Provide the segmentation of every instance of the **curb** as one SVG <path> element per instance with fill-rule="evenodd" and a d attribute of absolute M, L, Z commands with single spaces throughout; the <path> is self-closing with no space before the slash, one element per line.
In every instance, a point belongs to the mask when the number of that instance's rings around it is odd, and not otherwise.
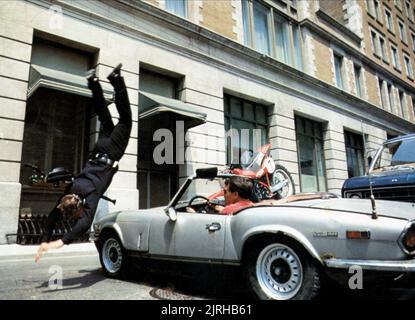
<path fill-rule="evenodd" d="M 17 256 L 23 256 L 27 255 L 34 256 L 39 246 L 40 245 L 26 245 L 10 244 L 8 245 L 0 245 L 0 258 L 4 257 Z M 66 245 L 59 249 L 52 249 L 48 251 L 48 255 L 58 254 L 77 253 L 98 253 L 94 243 L 91 242 L 89 243 L 74 244 Z"/>

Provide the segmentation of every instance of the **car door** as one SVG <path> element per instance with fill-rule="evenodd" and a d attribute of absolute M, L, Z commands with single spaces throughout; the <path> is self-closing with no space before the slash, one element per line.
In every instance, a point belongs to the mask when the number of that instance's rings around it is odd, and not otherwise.
<path fill-rule="evenodd" d="M 222 260 L 224 252 L 224 245 L 226 229 L 226 220 L 230 217 L 226 215 L 197 213 L 185 213 L 183 212 L 178 214 L 178 218 L 175 225 L 176 255 L 178 257 L 192 258 L 206 260 Z"/>
<path fill-rule="evenodd" d="M 225 215 L 213 214 L 177 212 L 177 220 L 174 222 L 170 221 L 166 214 L 158 215 L 157 218 L 152 220 L 150 233 L 149 252 L 153 257 L 158 256 L 171 259 L 188 260 L 213 260 L 218 261 L 223 259 L 225 235 L 228 216 Z"/>

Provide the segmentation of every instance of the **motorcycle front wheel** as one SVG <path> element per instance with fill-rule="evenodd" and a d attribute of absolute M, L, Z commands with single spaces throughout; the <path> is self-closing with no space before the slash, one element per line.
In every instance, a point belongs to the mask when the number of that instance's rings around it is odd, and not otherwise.
<path fill-rule="evenodd" d="M 270 178 L 270 188 L 274 196 L 274 198 L 281 199 L 285 198 L 291 195 L 295 194 L 295 185 L 292 177 L 288 170 L 284 166 L 276 164 L 276 168 L 273 174 Z"/>

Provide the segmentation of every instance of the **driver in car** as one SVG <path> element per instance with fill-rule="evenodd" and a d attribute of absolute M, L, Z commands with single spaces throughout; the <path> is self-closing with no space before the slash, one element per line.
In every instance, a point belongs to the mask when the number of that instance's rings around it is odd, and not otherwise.
<path fill-rule="evenodd" d="M 254 204 L 249 199 L 251 196 L 253 188 L 253 184 L 251 180 L 247 178 L 240 176 L 234 176 L 225 180 L 224 186 L 224 190 L 225 206 L 215 205 L 210 206 L 217 212 L 221 214 L 227 215 L 231 215 L 236 212 L 244 208 L 252 206 Z M 197 212 L 192 208 L 187 206 L 186 211 L 192 213 Z"/>

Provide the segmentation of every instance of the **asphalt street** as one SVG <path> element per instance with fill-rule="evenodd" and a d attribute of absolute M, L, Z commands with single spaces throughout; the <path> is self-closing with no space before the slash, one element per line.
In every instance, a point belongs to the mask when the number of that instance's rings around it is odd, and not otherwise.
<path fill-rule="evenodd" d="M 34 263 L 34 257 L 29 255 L 0 256 L 0 300 L 144 300 L 205 300 L 250 299 L 246 289 L 241 283 L 241 277 L 231 272 L 199 271 L 191 273 L 185 273 L 182 269 L 170 272 L 147 272 L 140 269 L 134 269 L 130 276 L 122 280 L 106 278 L 102 272 L 97 252 L 90 251 L 76 253 L 72 252 L 60 254 L 46 255 L 38 263 Z M 394 288 L 364 292 L 350 292 L 334 289 L 322 297 L 323 300 L 349 299 L 354 300 L 415 300 L 415 289 L 398 289 Z M 63 280 L 59 283 L 60 275 Z"/>
<path fill-rule="evenodd" d="M 177 300 L 224 299 L 229 298 L 235 295 L 240 296 L 240 293 L 230 291 L 223 288 L 224 282 L 220 280 L 219 287 L 207 279 L 201 280 L 187 275 L 166 273 L 154 272 L 144 272 L 137 268 L 125 279 L 121 280 L 106 278 L 101 269 L 98 254 L 93 252 L 86 252 L 82 253 L 73 253 L 46 255 L 36 264 L 32 255 L 0 257 L 0 300 L 47 300 L 52 299 L 65 300 L 78 299 L 93 300 L 98 299 L 107 300 L 152 300 L 156 299 Z M 61 274 L 62 281 L 57 280 Z"/>
<path fill-rule="evenodd" d="M 100 271 L 100 266 L 97 254 L 76 254 L 78 255 L 49 256 L 44 256 L 39 263 L 35 263 L 33 257 L 26 256 L 20 257 L 9 257 L 6 259 L 0 259 L 0 299 L 34 299 L 36 300 L 51 299 L 151 299 L 149 292 L 151 288 L 143 284 L 138 284 L 110 279 L 106 279 Z M 59 287 L 58 276 L 62 269 L 62 286 Z"/>

